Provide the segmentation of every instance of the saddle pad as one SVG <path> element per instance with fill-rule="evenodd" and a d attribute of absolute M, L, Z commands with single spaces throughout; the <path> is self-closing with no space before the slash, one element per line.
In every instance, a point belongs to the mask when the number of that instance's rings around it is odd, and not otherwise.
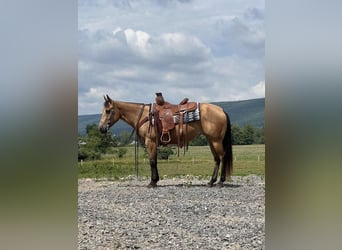
<path fill-rule="evenodd" d="M 193 111 L 185 112 L 183 115 L 183 124 L 188 123 L 201 120 L 200 119 L 200 112 L 198 108 L 197 109 Z M 179 114 L 173 116 L 174 123 L 177 124 L 179 123 Z"/>

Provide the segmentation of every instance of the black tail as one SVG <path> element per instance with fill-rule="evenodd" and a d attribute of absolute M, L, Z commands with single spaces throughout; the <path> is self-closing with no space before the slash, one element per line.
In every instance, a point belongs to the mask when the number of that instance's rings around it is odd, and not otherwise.
<path fill-rule="evenodd" d="M 226 176 L 226 177 L 230 178 L 232 176 L 233 168 L 233 161 L 232 144 L 232 140 L 231 125 L 229 117 L 227 113 L 225 113 L 227 120 L 227 126 L 225 135 L 222 143 L 225 153 L 223 159 L 223 163 L 222 161 L 223 166 L 227 167 Z"/>

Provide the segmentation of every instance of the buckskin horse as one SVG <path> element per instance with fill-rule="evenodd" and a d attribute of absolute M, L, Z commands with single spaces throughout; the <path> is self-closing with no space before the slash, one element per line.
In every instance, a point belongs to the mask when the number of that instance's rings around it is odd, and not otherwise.
<path fill-rule="evenodd" d="M 205 135 L 208 141 L 215 162 L 214 169 L 211 179 L 208 184 L 211 188 L 217 180 L 219 168 L 221 163 L 221 174 L 220 179 L 217 183 L 218 186 L 222 186 L 226 178 L 231 178 L 233 168 L 232 153 L 232 141 L 231 126 L 229 116 L 221 107 L 207 103 L 199 103 L 197 108 L 200 119 L 192 122 L 187 122 L 184 118 L 184 123 L 175 123 L 174 127 L 162 134 L 156 128 L 160 124 L 155 121 L 160 119 L 156 113 L 155 109 L 152 110 L 151 104 L 137 103 L 118 101 L 113 100 L 106 94 L 104 105 L 102 112 L 102 116 L 99 123 L 99 130 L 103 133 L 107 133 L 110 127 L 112 126 L 120 119 L 126 122 L 135 130 L 137 134 L 144 142 L 148 153 L 151 170 L 151 181 L 147 187 L 157 187 L 157 183 L 159 179 L 157 164 L 157 147 L 161 144 L 176 144 L 180 146 L 179 135 L 182 131 L 187 140 L 191 140 L 200 134 Z M 174 105 L 168 110 L 174 113 L 177 112 L 177 105 Z M 183 119 L 178 117 L 178 121 Z"/>

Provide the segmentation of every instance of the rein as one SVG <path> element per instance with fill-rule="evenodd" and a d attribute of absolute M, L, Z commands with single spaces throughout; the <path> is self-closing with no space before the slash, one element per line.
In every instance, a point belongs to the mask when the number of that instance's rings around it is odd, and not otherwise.
<path fill-rule="evenodd" d="M 129 140 L 131 140 L 134 133 L 135 131 L 135 144 L 134 142 L 135 150 L 135 166 L 136 176 L 138 180 L 138 163 L 139 165 L 138 158 L 139 153 L 138 151 L 139 147 L 138 140 L 138 133 L 139 127 L 143 125 L 144 123 L 148 121 L 148 117 L 143 119 L 144 120 L 140 121 L 146 105 L 149 105 L 151 110 L 151 104 L 137 103 L 130 102 L 130 104 L 138 104 L 142 105 L 141 109 L 139 113 L 137 121 L 134 126 L 132 131 L 129 137 Z M 110 110 L 109 117 L 108 115 L 107 122 L 107 126 L 108 126 L 110 119 L 113 113 L 113 110 Z M 128 103 L 127 101 L 126 103 Z"/>
<path fill-rule="evenodd" d="M 138 131 L 139 122 L 142 116 L 144 109 L 146 105 L 147 104 L 142 104 L 141 103 L 142 107 L 138 116 L 137 122 L 136 123 L 131 133 L 129 138 L 131 139 L 135 131 Z"/>
<path fill-rule="evenodd" d="M 140 121 L 140 124 L 139 122 L 142 116 L 144 109 L 146 105 L 147 104 L 142 104 L 142 107 L 138 116 L 138 117 L 137 121 L 131 133 L 130 138 L 131 139 L 135 131 L 135 144 L 134 142 L 135 148 L 135 164 L 136 176 L 138 180 L 138 167 L 139 163 L 138 160 L 139 152 L 138 135 L 138 131 L 140 126 L 142 125 Z"/>

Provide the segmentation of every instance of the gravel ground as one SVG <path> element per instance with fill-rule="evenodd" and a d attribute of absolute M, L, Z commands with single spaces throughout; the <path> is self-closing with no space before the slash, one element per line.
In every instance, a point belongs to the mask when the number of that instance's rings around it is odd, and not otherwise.
<path fill-rule="evenodd" d="M 79 230 L 78 239 L 79 249 L 264 249 L 265 241 L 265 182 L 263 177 L 254 176 L 240 177 L 233 177 L 233 181 L 220 188 L 216 186 L 210 188 L 206 186 L 207 180 L 199 180 L 194 177 L 187 176 L 183 178 L 167 179 L 159 181 L 159 188 L 147 189 L 148 180 L 136 180 L 114 181 L 86 179 L 79 180 L 78 203 L 78 224 Z"/>

